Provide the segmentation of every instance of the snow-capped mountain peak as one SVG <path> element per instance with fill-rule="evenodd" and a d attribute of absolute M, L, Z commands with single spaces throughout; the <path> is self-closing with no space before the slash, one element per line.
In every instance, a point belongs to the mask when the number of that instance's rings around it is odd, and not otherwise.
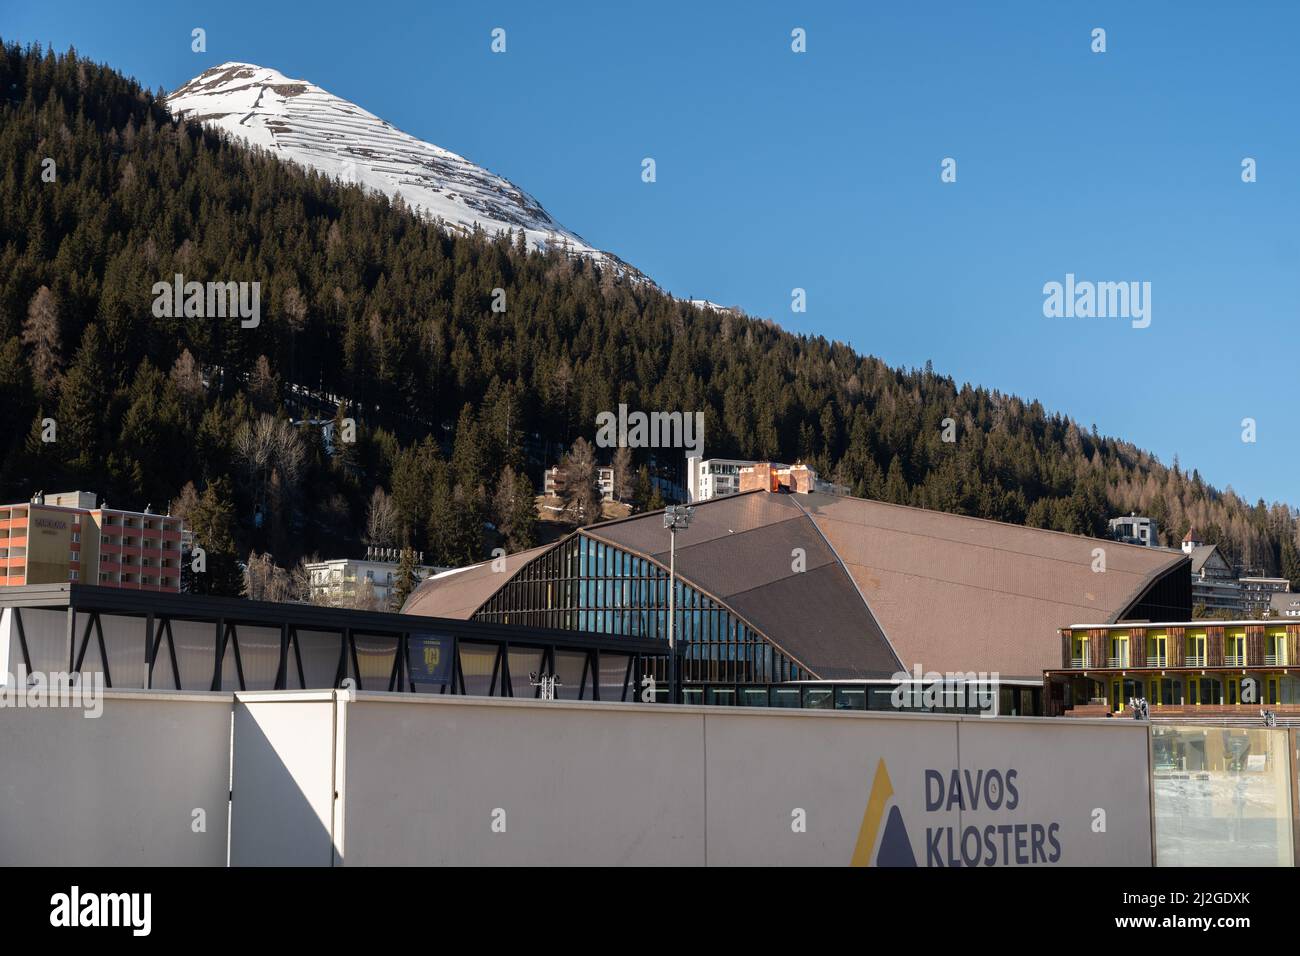
<path fill-rule="evenodd" d="M 400 195 L 407 206 L 428 216 L 440 218 L 448 228 L 469 233 L 476 226 L 489 234 L 522 229 L 531 248 L 542 249 L 560 247 L 628 272 L 635 272 L 609 253 L 600 252 L 554 220 L 535 199 L 509 181 L 448 150 L 412 137 L 358 106 L 304 80 L 291 79 L 273 69 L 247 63 L 228 62 L 201 73 L 165 99 L 173 115 L 200 121 L 225 131 L 240 140 L 337 179 L 358 184 L 394 198 Z"/>

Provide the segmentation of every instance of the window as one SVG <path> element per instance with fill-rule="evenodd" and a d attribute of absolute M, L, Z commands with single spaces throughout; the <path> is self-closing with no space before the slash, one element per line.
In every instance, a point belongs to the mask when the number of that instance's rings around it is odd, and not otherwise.
<path fill-rule="evenodd" d="M 81 539 L 80 532 L 72 532 L 71 539 L 72 543 L 79 543 Z"/>
<path fill-rule="evenodd" d="M 1189 634 L 1186 638 L 1186 666 L 1206 666 L 1206 635 L 1202 632 L 1195 634 Z"/>
<path fill-rule="evenodd" d="M 1147 666 L 1158 667 L 1164 667 L 1168 665 L 1167 650 L 1167 638 L 1165 634 L 1148 635 L 1146 648 L 1147 658 Z"/>
<path fill-rule="evenodd" d="M 837 686 L 835 690 L 835 709 L 860 710 L 866 710 L 866 688 Z"/>
<path fill-rule="evenodd" d="M 69 581 L 77 581 L 79 577 L 79 572 L 75 569 L 69 569 Z"/>
<path fill-rule="evenodd" d="M 477 620 L 662 639 L 667 637 L 668 574 L 659 564 L 580 534 L 536 557 L 522 568 L 474 615 Z M 716 684 L 764 684 L 803 679 L 811 676 L 712 598 L 677 580 L 674 631 L 682 659 L 682 681 Z M 660 657 L 652 664 L 656 681 L 667 680 L 667 661 Z M 797 690 L 794 707 L 800 703 Z"/>
<path fill-rule="evenodd" d="M 1274 631 L 1265 635 L 1265 665 L 1278 666 L 1288 666 L 1286 643 L 1286 636 L 1284 631 Z"/>
<path fill-rule="evenodd" d="M 814 686 L 804 686 L 803 691 L 803 708 L 808 709 L 833 709 L 833 688 Z"/>
<path fill-rule="evenodd" d="M 1078 667 L 1085 667 L 1089 666 L 1088 654 L 1088 647 L 1089 641 L 1086 634 L 1076 634 L 1072 635 L 1071 646 L 1071 666 Z"/>
<path fill-rule="evenodd" d="M 1200 703 L 1207 705 L 1222 703 L 1223 699 L 1222 682 L 1215 678 L 1203 677 L 1199 680 L 1200 690 Z"/>
<path fill-rule="evenodd" d="M 1244 666 L 1246 662 L 1246 638 L 1244 632 L 1233 632 L 1225 636 L 1225 666 Z"/>
<path fill-rule="evenodd" d="M 1112 635 L 1110 645 L 1111 649 L 1109 667 L 1129 667 L 1129 639 L 1127 634 L 1118 633 Z"/>

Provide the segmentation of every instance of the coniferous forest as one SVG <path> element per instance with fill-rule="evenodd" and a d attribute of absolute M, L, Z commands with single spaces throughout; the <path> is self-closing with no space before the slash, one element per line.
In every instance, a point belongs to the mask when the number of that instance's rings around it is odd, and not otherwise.
<path fill-rule="evenodd" d="M 770 322 L 682 303 L 645 281 L 554 252 L 524 252 L 521 236 L 453 235 L 400 205 L 241 147 L 197 125 L 173 121 L 156 93 L 81 57 L 7 43 L 0 59 L 0 501 L 22 501 L 38 490 L 96 490 L 114 507 L 180 512 L 208 548 L 210 573 L 196 588 L 239 594 L 246 557 L 254 552 L 287 569 L 304 555 L 359 556 L 367 544 L 416 548 L 433 564 L 457 565 L 534 543 L 533 503 L 543 468 L 580 438 L 593 438 L 597 413 L 615 408 L 705 411 L 706 455 L 806 462 L 856 495 L 1085 534 L 1105 535 L 1107 518 L 1137 510 L 1158 520 L 1164 543 L 1176 545 L 1192 524 L 1236 563 L 1300 580 L 1294 512 L 1209 487 L 1198 475 L 1020 398 L 955 382 L 931 370 L 901 370 L 821 338 L 789 334 Z M 261 283 L 261 322 L 244 329 L 237 318 L 156 318 L 153 286 L 178 274 L 187 280 Z M 494 288 L 505 290 L 505 312 L 492 310 Z M 948 417 L 956 423 L 956 441 L 941 439 Z M 341 440 L 348 419 L 355 421 L 355 442 Z M 637 505 L 651 504 L 642 479 Z"/>

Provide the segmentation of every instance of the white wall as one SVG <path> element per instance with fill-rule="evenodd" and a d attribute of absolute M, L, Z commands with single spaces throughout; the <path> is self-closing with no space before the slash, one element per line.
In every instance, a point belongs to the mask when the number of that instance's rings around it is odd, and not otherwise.
<path fill-rule="evenodd" d="M 104 691 L 102 716 L 87 719 L 79 708 L 0 709 L 0 861 L 3 865 L 82 866 L 225 866 L 227 848 L 229 765 L 232 701 L 230 695 L 128 691 Z M 205 832 L 197 832 L 195 809 L 204 811 Z"/>
<path fill-rule="evenodd" d="M 182 693 L 107 691 L 102 718 L 86 719 L 78 709 L 0 709 L 0 863 L 12 865 L 225 865 L 231 764 L 234 796 L 229 854 L 234 865 L 610 865 L 845 865 L 898 857 L 900 847 L 920 865 L 1148 865 L 1152 862 L 1149 728 L 1137 721 L 933 716 L 771 709 L 683 707 L 336 692 Z M 1288 773 L 1285 730 L 1277 734 L 1276 778 Z M 194 809 L 206 810 L 206 832 L 194 832 Z"/>
<path fill-rule="evenodd" d="M 333 798 L 336 748 L 337 691 L 288 693 L 276 692 L 239 694 L 235 705 L 232 786 L 231 865 L 329 866 L 334 864 Z"/>
<path fill-rule="evenodd" d="M 1138 722 L 886 715 L 863 713 L 631 705 L 361 694 L 346 709 L 342 822 L 335 839 L 347 838 L 341 861 L 348 864 L 835 865 L 875 861 L 890 812 L 896 807 L 917 865 L 989 864 L 1151 865 L 1151 828 L 1147 733 Z M 867 824 L 868 805 L 882 761 L 892 792 L 874 829 Z M 954 774 L 965 792 L 991 775 L 978 805 L 969 794 L 947 800 Z M 946 799 L 933 808 L 925 790 L 942 780 Z M 1097 808 L 1105 812 L 1105 832 L 1092 829 Z M 1015 800 L 1003 789 L 1010 770 Z"/>
<path fill-rule="evenodd" d="M 699 714 L 619 705 L 568 706 L 560 702 L 461 700 L 448 707 L 445 699 L 368 693 L 347 706 L 344 861 L 350 865 L 547 864 L 584 863 L 606 865 L 696 865 L 704 863 L 703 735 Z"/>

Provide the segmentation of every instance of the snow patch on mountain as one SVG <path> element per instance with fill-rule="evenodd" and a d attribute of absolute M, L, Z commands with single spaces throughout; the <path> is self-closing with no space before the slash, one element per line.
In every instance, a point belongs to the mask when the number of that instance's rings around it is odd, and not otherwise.
<path fill-rule="evenodd" d="M 522 230 L 530 247 L 540 250 L 559 248 L 643 279 L 640 274 L 612 254 L 598 250 L 554 220 L 538 201 L 509 181 L 448 150 L 412 137 L 358 106 L 308 82 L 287 77 L 273 69 L 242 62 L 228 62 L 201 73 L 165 99 L 174 116 L 196 120 L 225 131 L 237 139 L 337 179 L 402 200 L 419 214 L 440 219 L 447 228 L 468 234 L 476 227 L 489 234 Z"/>

